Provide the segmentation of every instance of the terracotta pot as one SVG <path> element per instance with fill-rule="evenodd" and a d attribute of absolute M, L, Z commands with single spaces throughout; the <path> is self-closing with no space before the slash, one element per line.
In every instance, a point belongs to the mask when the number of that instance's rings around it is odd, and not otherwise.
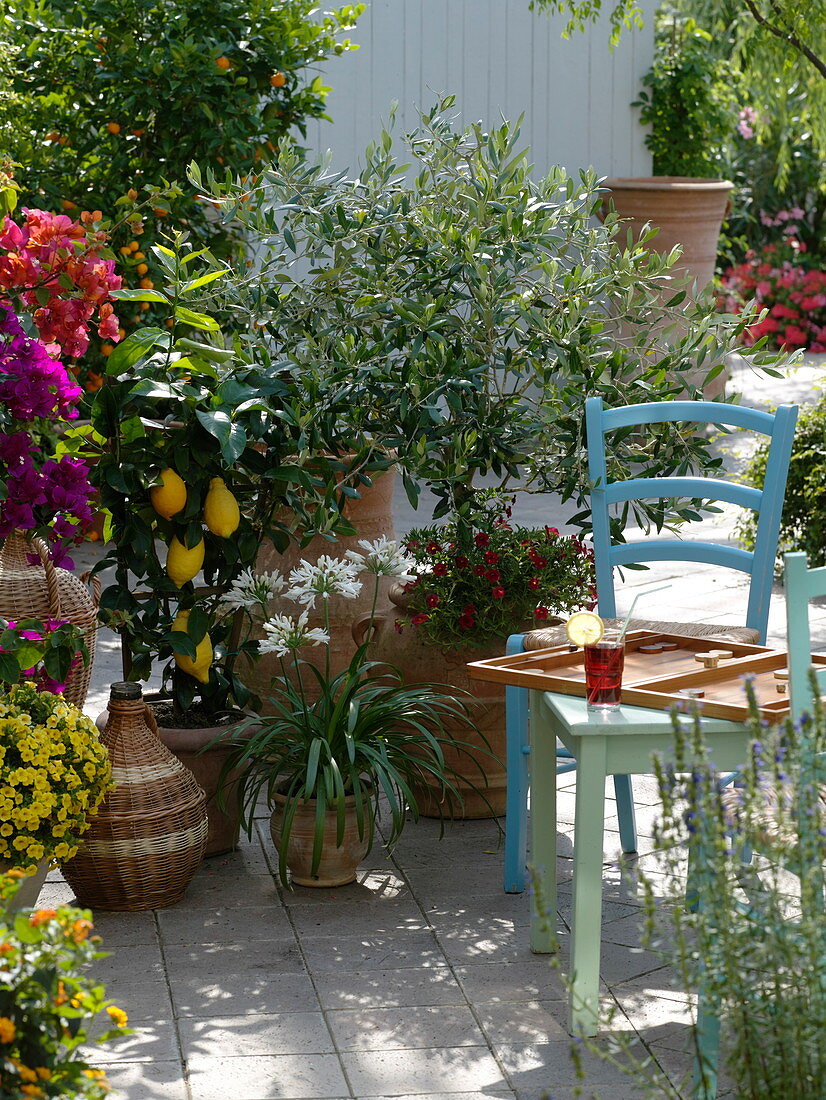
<path fill-rule="evenodd" d="M 0 916 L 5 912 L 10 915 L 21 909 L 36 908 L 38 898 L 47 876 L 51 860 L 47 857 L 40 861 L 35 872 L 22 880 L 14 897 L 5 902 L 0 901 Z M 4 873 L 12 865 L 7 861 L 0 861 L 0 874 Z"/>
<path fill-rule="evenodd" d="M 394 535 L 392 509 L 396 473 L 392 468 L 375 476 L 371 487 L 359 487 L 360 499 L 347 500 L 343 514 L 356 530 L 355 536 L 343 536 L 333 543 L 319 536 L 301 549 L 294 543 L 283 553 L 278 552 L 269 540 L 262 543 L 256 565 L 256 571 L 276 571 L 286 576 L 304 560 L 314 562 L 322 555 L 341 557 L 349 550 L 360 551 L 359 540 L 374 540 L 382 535 L 392 539 Z M 331 633 L 331 673 L 335 675 L 347 668 L 357 649 L 351 633 L 352 623 L 371 609 L 373 594 L 373 577 L 366 577 L 360 595 L 354 599 L 332 597 L 329 604 Z M 245 683 L 262 699 L 262 713 L 271 713 L 267 701 L 272 679 L 281 675 L 280 661 L 273 655 L 263 655 L 244 676 Z M 321 647 L 302 651 L 302 659 L 323 668 L 325 650 Z M 272 606 L 273 613 L 295 615 L 299 609 L 293 601 L 275 600 Z M 386 606 L 390 582 L 383 577 L 380 584 L 379 606 Z M 311 674 L 305 678 L 305 688 L 311 698 L 317 694 L 317 686 Z M 318 628 L 323 623 L 318 606 L 310 615 L 310 626 Z"/>
<path fill-rule="evenodd" d="M 309 887 L 334 887 L 353 882 L 356 878 L 358 866 L 368 852 L 372 838 L 367 832 L 363 838 L 359 837 L 354 797 L 346 798 L 345 827 L 341 846 L 337 846 L 337 812 L 329 809 L 325 815 L 323 845 L 321 858 L 316 874 L 311 873 L 316 811 L 316 803 L 313 799 L 300 803 L 294 817 L 288 843 L 286 861 L 293 883 Z M 282 836 L 281 823 L 286 799 L 275 791 L 273 798 L 275 805 L 272 812 L 270 830 L 276 849 L 280 848 Z"/>
<path fill-rule="evenodd" d="M 469 679 L 467 662 L 501 655 L 505 649 L 506 638 L 482 648 L 463 650 L 440 647 L 422 638 L 415 628 L 409 627 L 400 635 L 394 629 L 395 614 L 377 617 L 373 643 L 373 656 L 400 670 L 406 685 L 427 684 L 446 685 L 450 690 L 469 694 L 468 706 L 476 730 L 456 721 L 445 721 L 446 732 L 460 742 L 465 742 L 470 748 L 448 746 L 444 751 L 445 761 L 457 774 L 450 777 L 462 796 L 462 804 L 458 805 L 435 784 L 414 785 L 413 789 L 420 812 L 427 817 L 451 816 L 469 819 L 497 817 L 505 813 L 507 778 L 506 771 L 505 698 L 503 686 Z M 397 586 L 391 592 L 391 599 L 403 610 L 404 597 Z M 363 624 L 357 624 L 356 635 Z"/>
<path fill-rule="evenodd" d="M 607 212 L 609 200 L 613 202 L 617 212 L 638 240 L 647 222 L 659 231 L 646 247 L 661 254 L 668 253 L 677 245 L 682 249 L 682 255 L 672 268 L 675 278 L 689 278 L 698 292 L 705 290 L 713 279 L 720 229 L 730 203 L 731 182 L 725 180 L 667 176 L 633 178 L 607 178 L 603 185 L 611 191 L 603 200 L 603 211 Z M 704 397 L 709 400 L 722 393 L 725 387 L 726 376 L 724 371 L 705 388 Z M 666 300 L 673 294 L 673 289 L 666 289 L 663 293 Z"/>
<path fill-rule="evenodd" d="M 218 788 L 220 775 L 231 747 L 220 743 L 209 749 L 205 748 L 219 736 L 229 737 L 237 724 L 190 729 L 158 726 L 159 739 L 193 774 L 207 798 L 208 830 L 205 857 L 220 855 L 233 850 L 237 846 L 240 832 L 240 809 L 237 804 L 237 782 L 240 772 L 234 771 L 224 789 L 225 811 L 218 805 Z M 96 720 L 96 725 L 102 732 L 108 720 L 108 710 L 104 710 Z M 152 695 L 146 701 L 151 705 Z"/>

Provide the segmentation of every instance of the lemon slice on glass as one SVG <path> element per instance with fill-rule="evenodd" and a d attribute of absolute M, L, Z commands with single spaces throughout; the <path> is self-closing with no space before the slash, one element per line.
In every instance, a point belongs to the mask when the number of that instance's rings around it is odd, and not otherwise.
<path fill-rule="evenodd" d="M 603 636 L 606 626 L 600 616 L 591 611 L 580 611 L 572 615 L 568 620 L 565 627 L 567 636 L 571 643 L 580 647 L 597 643 Z"/>

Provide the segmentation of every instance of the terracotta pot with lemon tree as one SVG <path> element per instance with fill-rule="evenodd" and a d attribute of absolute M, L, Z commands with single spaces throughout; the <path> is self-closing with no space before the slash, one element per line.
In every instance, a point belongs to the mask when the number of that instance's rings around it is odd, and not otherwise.
<path fill-rule="evenodd" d="M 197 269 L 198 253 L 180 236 L 172 248 L 156 246 L 156 258 L 166 272 L 166 285 L 150 291 L 121 291 L 126 300 L 149 300 L 169 313 L 170 326 L 142 328 L 122 342 L 107 360 L 107 382 L 96 395 L 91 414 L 93 439 L 99 458 L 92 472 L 106 516 L 106 553 L 95 570 L 114 567 L 114 579 L 101 594 L 101 619 L 121 636 L 124 679 L 147 680 L 160 673 L 161 687 L 153 705 L 163 741 L 194 771 L 211 796 L 223 761 L 222 749 L 200 756 L 201 747 L 214 740 L 217 729 L 235 723 L 252 700 L 243 678 L 246 657 L 255 658 L 256 644 L 249 636 L 249 619 L 243 608 L 230 609 L 221 601 L 235 580 L 254 563 L 265 534 L 283 543 L 289 535 L 271 518 L 278 510 L 303 520 L 309 530 L 335 524 L 335 507 L 324 507 L 329 479 L 319 476 L 316 458 L 311 477 L 293 456 L 313 447 L 315 437 L 287 366 L 264 370 L 250 358 L 241 339 L 227 347 L 217 322 L 204 310 L 206 298 L 223 271 Z M 208 853 L 232 847 L 237 823 L 227 823 L 212 797 Z M 328 449 L 321 440 L 315 449 L 322 454 Z"/>

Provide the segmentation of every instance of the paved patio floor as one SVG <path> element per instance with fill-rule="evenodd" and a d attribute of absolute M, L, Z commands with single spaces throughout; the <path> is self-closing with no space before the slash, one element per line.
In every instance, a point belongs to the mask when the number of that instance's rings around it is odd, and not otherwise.
<path fill-rule="evenodd" d="M 429 1098 L 433 1100 L 480 1100 L 484 1097 L 568 1099 L 577 1085 L 564 1026 L 564 989 L 548 960 L 528 950 L 529 895 L 504 895 L 501 889 L 502 853 L 495 822 L 449 824 L 441 840 L 436 822 L 410 823 L 391 858 L 377 848 L 367 860 L 356 885 L 332 890 L 283 889 L 276 884 L 266 816 L 261 816 L 254 837 L 233 854 L 204 862 L 182 903 L 161 911 L 132 914 L 97 913 L 96 925 L 111 955 L 96 968 L 112 999 L 128 1011 L 135 1034 L 94 1054 L 109 1072 L 115 1095 L 134 1100 L 269 1100 L 273 1098 Z M 602 970 L 604 1000 L 619 1009 L 614 1027 L 629 1033 L 669 1079 L 679 1082 L 691 1069 L 687 1045 L 690 996 L 676 987 L 662 956 L 640 949 L 640 898 L 624 879 L 610 788 L 606 826 Z M 664 566 L 642 577 L 634 573 L 622 592 L 625 603 L 661 576 L 671 577 L 671 592 L 658 594 L 658 609 L 637 605 L 640 616 L 679 618 L 742 622 L 746 587 L 710 570 Z M 732 379 L 747 404 L 794 399 L 813 400 L 821 366 L 814 360 L 784 382 L 767 382 L 741 367 Z M 567 939 L 574 779 L 560 777 L 559 930 Z M 621 1099 L 642 1095 L 618 1068 L 588 1056 L 584 1095 Z M 656 805 L 653 780 L 636 779 L 641 866 L 653 870 L 651 834 Z M 109 682 L 120 678 L 114 642 L 103 637 L 87 710 L 94 715 L 105 699 Z M 534 503 L 517 518 L 562 524 L 553 502 Z M 48 903 L 72 900 L 71 890 L 53 873 L 41 898 Z M 782 593 L 776 592 L 769 642 L 784 643 Z M 732 467 L 748 452 L 749 442 L 735 434 L 726 441 Z M 817 640 L 826 647 L 825 609 L 815 614 Z M 399 501 L 398 527 L 405 531 L 416 520 Z M 711 526 L 729 532 L 735 517 L 726 513 Z"/>

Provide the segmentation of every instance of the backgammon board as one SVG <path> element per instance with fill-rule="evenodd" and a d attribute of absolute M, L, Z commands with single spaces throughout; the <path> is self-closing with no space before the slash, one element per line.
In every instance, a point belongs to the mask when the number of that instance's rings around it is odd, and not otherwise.
<path fill-rule="evenodd" d="M 749 716 L 743 678 L 750 677 L 761 717 L 780 721 L 789 711 L 787 653 L 766 647 L 670 633 L 636 631 L 626 634 L 622 695 L 622 704 L 658 709 L 690 709 L 694 703 L 700 714 L 742 722 Z M 568 645 L 559 646 L 468 663 L 468 672 L 472 678 L 528 688 L 585 697 L 584 650 Z M 812 655 L 815 666 L 826 666 L 825 655 Z"/>

